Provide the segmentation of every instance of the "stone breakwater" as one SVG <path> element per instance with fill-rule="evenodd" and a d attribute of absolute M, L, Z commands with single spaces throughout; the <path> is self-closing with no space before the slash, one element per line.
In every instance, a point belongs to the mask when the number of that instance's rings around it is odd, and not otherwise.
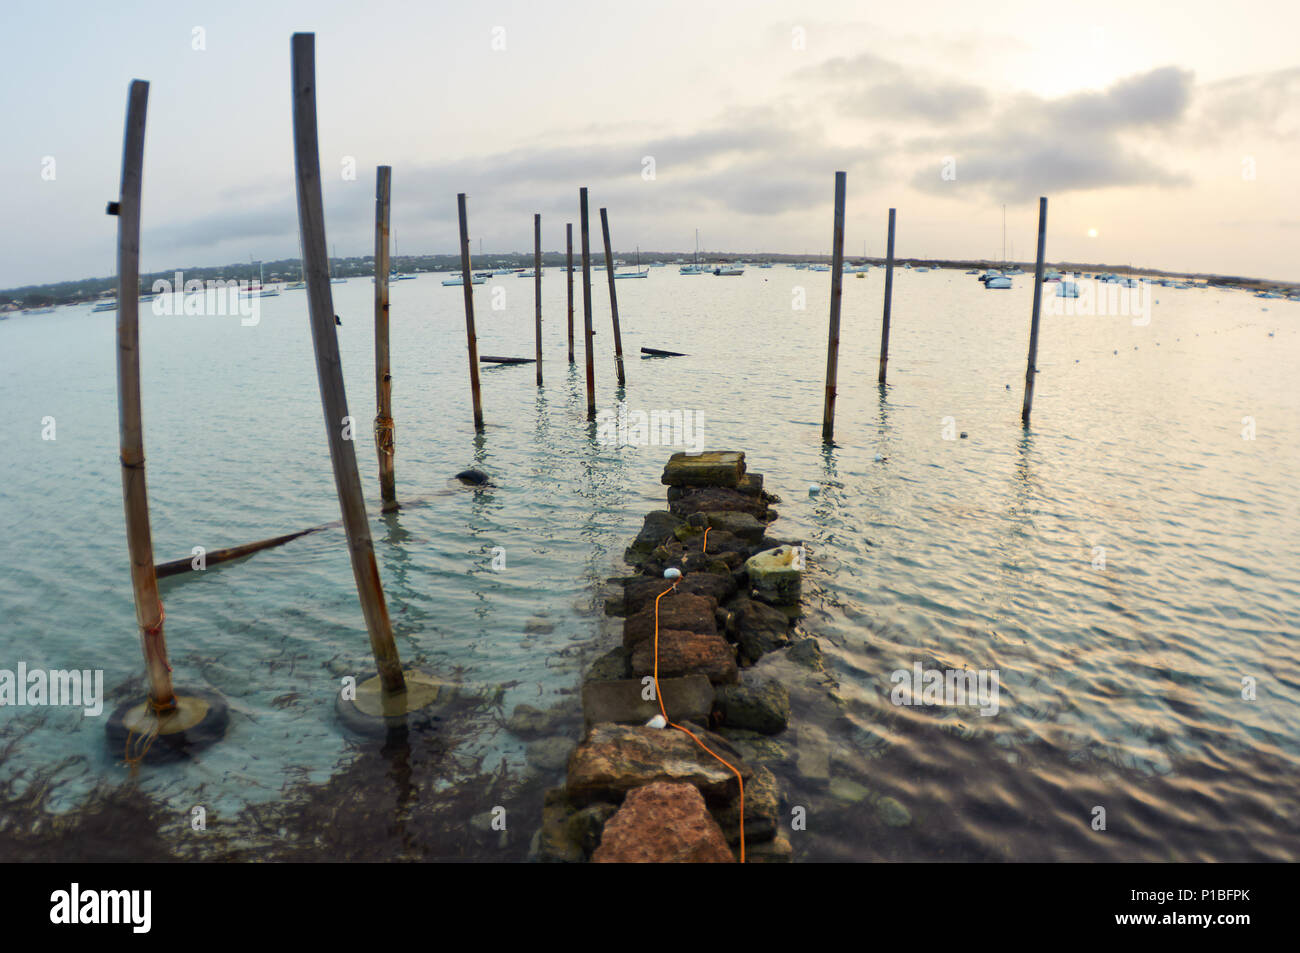
<path fill-rule="evenodd" d="M 623 618 L 622 643 L 597 659 L 588 671 L 581 691 L 585 735 L 567 758 L 565 785 L 549 790 L 531 857 L 550 862 L 731 862 L 737 859 L 741 837 L 739 773 L 744 782 L 744 834 L 747 862 L 789 861 L 793 849 L 781 819 L 777 777 L 759 763 L 764 742 L 785 732 L 790 718 L 790 692 L 778 679 L 753 677 L 752 666 L 770 652 L 819 656 L 815 640 L 797 640 L 792 626 L 799 613 L 804 555 L 802 544 L 769 536 L 778 498 L 764 491 L 762 475 L 748 471 L 741 451 L 675 454 L 664 467 L 668 509 L 650 512 L 624 557 L 639 573 L 616 580 L 623 593 L 606 601 L 606 615 Z M 727 767 L 683 731 L 647 724 L 662 713 L 654 689 L 655 601 L 658 605 L 658 683 L 669 720 L 687 729 L 732 767 Z M 675 590 L 666 570 L 680 571 Z"/>

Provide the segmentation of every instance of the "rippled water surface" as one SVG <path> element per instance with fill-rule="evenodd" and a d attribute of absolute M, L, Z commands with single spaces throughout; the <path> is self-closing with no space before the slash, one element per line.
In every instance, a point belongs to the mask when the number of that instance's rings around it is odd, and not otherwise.
<path fill-rule="evenodd" d="M 782 807 L 808 806 L 809 830 L 792 834 L 798 859 L 1294 859 L 1298 857 L 1300 530 L 1295 481 L 1300 469 L 1300 304 L 1225 291 L 1159 288 L 1149 326 L 1121 317 L 1044 317 L 1032 430 L 1019 425 L 1032 281 L 993 293 L 959 272 L 897 273 L 888 389 L 876 387 L 882 272 L 846 281 L 835 448 L 820 443 L 829 276 L 777 267 L 726 279 L 655 269 L 647 280 L 619 283 L 630 409 L 698 411 L 709 448 L 740 448 L 782 501 L 773 534 L 807 542 L 811 566 L 800 629 L 820 639 L 843 700 L 829 707 L 797 693 Z M 604 648 L 599 591 L 648 510 L 663 505 L 660 468 L 674 447 L 602 447 L 586 423 L 582 378 L 565 360 L 563 274 L 546 272 L 545 388 L 537 390 L 531 366 L 483 370 L 485 434 L 472 430 L 460 291 L 429 276 L 393 285 L 392 339 L 399 498 L 423 502 L 381 519 L 370 420 L 374 410 L 370 282 L 333 286 L 348 390 L 380 567 L 404 661 L 453 678 L 512 709 L 573 699 L 585 662 Z M 100 668 L 122 698 L 141 676 L 124 536 L 118 463 L 113 316 L 80 307 L 0 322 L 1 667 Z M 145 425 L 155 549 L 160 562 L 338 519 L 302 291 L 261 300 L 260 324 L 210 317 L 142 316 Z M 184 766 L 144 770 L 140 788 L 168 803 L 230 811 L 275 798 L 292 782 L 323 782 L 356 756 L 331 714 L 339 676 L 366 670 L 368 646 L 341 531 L 333 529 L 204 573 L 163 582 L 169 646 L 179 682 L 219 689 L 233 709 L 229 737 Z M 0 776 L 58 769 L 57 809 L 71 809 L 94 783 L 126 776 L 95 718 L 64 710 L 1 709 L 0 727 L 10 746 Z M 998 670 L 1002 684 L 999 714 L 891 705 L 891 672 L 920 663 L 926 668 Z M 505 276 L 476 289 L 480 353 L 532 355 L 532 283 Z M 483 730 L 466 743 L 487 768 L 525 774 L 522 743 L 503 730 Z M 617 402 L 607 300 L 595 292 L 598 406 Z M 896 829 L 844 795 L 847 780 L 907 805 L 913 823 Z M 831 786 L 804 777 L 792 752 L 816 746 L 830 750 Z M 489 471 L 496 486 L 471 491 L 447 479 L 470 465 Z M 684 359 L 637 360 L 642 345 L 688 352 Z M 56 419 L 56 440 L 42 440 L 44 417 Z M 1106 831 L 1091 829 L 1097 806 L 1107 812 Z M 492 569 L 494 547 L 505 548 L 505 570 Z M 504 289 L 505 310 L 492 310 L 494 286 Z"/>

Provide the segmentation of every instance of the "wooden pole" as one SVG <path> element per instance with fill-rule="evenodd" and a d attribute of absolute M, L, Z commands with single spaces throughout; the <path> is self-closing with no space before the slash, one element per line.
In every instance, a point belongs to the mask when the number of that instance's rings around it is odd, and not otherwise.
<path fill-rule="evenodd" d="M 587 188 L 583 186 L 580 190 L 580 219 L 583 286 L 584 332 L 586 364 L 586 390 L 588 413 L 588 420 L 594 421 L 596 417 L 592 314 L 589 233 L 588 198 Z"/>
<path fill-rule="evenodd" d="M 481 400 L 481 394 L 478 364 L 477 343 L 474 318 L 472 274 L 467 223 L 466 196 L 463 192 L 458 197 L 459 223 L 467 340 L 474 422 L 476 431 L 481 432 L 484 428 Z"/>
<path fill-rule="evenodd" d="M 1036 372 L 1036 359 L 1038 346 L 1041 299 L 1044 269 L 1047 214 L 1047 197 L 1040 197 L 1037 249 L 1032 315 L 1022 417 L 1022 426 L 1029 427 Z"/>
<path fill-rule="evenodd" d="M 834 411 L 836 395 L 843 269 L 843 251 L 846 183 L 846 173 L 838 170 L 835 175 L 835 193 L 829 333 L 823 428 L 822 436 L 825 443 L 833 443 Z"/>
<path fill-rule="evenodd" d="M 378 454 L 382 512 L 397 509 L 394 471 L 395 429 L 392 417 L 390 353 L 389 342 L 389 303 L 391 166 L 378 166 L 375 220 L 375 268 L 374 299 L 377 412 L 374 424 L 375 441 Z"/>
<path fill-rule="evenodd" d="M 896 210 L 892 207 L 889 211 L 885 282 L 884 289 L 884 307 L 879 366 L 878 383 L 884 385 L 886 381 L 892 298 L 892 287 Z"/>
<path fill-rule="evenodd" d="M 618 311 L 616 295 L 615 272 L 606 208 L 601 208 L 600 211 L 612 316 L 616 363 L 617 381 L 619 388 L 625 387 L 625 381 L 624 364 Z"/>
<path fill-rule="evenodd" d="M 314 34 L 300 32 L 292 37 L 293 115 L 298 208 L 310 320 L 328 444 L 355 579 L 383 692 L 387 694 L 403 693 L 406 688 L 375 559 L 353 441 L 344 433 L 352 427 L 346 399 L 333 309 L 323 211 L 318 144 Z"/>
<path fill-rule="evenodd" d="M 567 289 L 567 320 L 568 342 L 568 360 L 569 364 L 574 364 L 574 292 L 573 269 L 573 228 L 572 223 L 566 223 Z"/>
<path fill-rule="evenodd" d="M 163 628 L 164 614 L 157 587 L 149 516 L 142 427 L 138 320 L 140 291 L 139 282 L 140 213 L 144 143 L 149 83 L 134 79 L 129 89 L 119 201 L 108 210 L 118 217 L 118 264 L 117 358 L 120 455 L 126 530 L 136 613 L 150 687 L 150 700 L 156 712 L 173 711 L 177 706 L 168 662 Z"/>
<path fill-rule="evenodd" d="M 541 238 L 541 216 L 539 212 L 534 216 L 535 250 L 535 321 L 537 386 L 541 387 L 543 383 L 542 354 L 542 261 Z"/>

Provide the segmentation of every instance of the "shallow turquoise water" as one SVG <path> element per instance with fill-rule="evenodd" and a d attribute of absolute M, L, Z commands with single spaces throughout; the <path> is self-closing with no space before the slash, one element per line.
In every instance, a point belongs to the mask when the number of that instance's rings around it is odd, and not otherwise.
<path fill-rule="evenodd" d="M 896 274 L 889 389 L 875 386 L 882 274 L 846 281 L 836 448 L 819 442 L 829 276 L 776 267 L 725 280 L 662 269 L 619 286 L 630 410 L 697 410 L 709 448 L 741 448 L 783 501 L 774 534 L 807 540 L 812 565 L 802 629 L 822 639 L 848 704 L 847 725 L 874 732 L 869 746 L 836 721 L 831 742 L 856 751 L 877 786 L 913 806 L 916 833 L 875 837 L 841 818 L 795 845 L 801 857 L 940 857 L 1012 856 L 1146 858 L 1163 841 L 1176 857 L 1232 859 L 1293 851 L 1300 744 L 1296 635 L 1300 609 L 1300 527 L 1293 476 L 1300 471 L 1299 304 L 1222 291 L 1161 289 L 1150 326 L 1121 317 L 1044 317 L 1033 430 L 1019 423 L 1031 282 L 993 293 L 961 273 Z M 392 339 L 399 498 L 429 497 L 427 504 L 380 519 L 373 443 L 371 284 L 357 280 L 333 287 L 346 377 L 379 561 L 404 660 L 490 690 L 506 684 L 505 704 L 547 705 L 572 692 L 601 619 L 596 585 L 621 571 L 621 555 L 647 510 L 663 504 L 658 475 L 672 446 L 601 447 L 586 422 L 581 377 L 565 361 L 564 276 L 546 273 L 545 388 L 537 391 L 531 366 L 483 370 L 485 435 L 471 429 L 461 293 L 430 276 L 393 285 Z M 0 322 L 0 503 L 4 516 L 0 667 L 103 668 L 108 688 L 140 673 L 123 530 L 117 443 L 113 316 L 78 308 Z M 146 445 L 155 547 L 160 562 L 338 519 L 302 291 L 261 300 L 262 318 L 142 316 Z M 232 702 L 230 736 L 188 765 L 146 773 L 143 787 L 182 804 L 198 796 L 223 809 L 275 797 L 291 779 L 324 779 L 352 750 L 330 712 L 339 674 L 364 671 L 368 647 L 341 532 L 335 529 L 182 581 L 164 581 L 168 642 L 179 682 L 214 686 Z M 4 710 L 4 730 L 37 724 L 0 771 L 76 758 L 59 803 L 69 807 L 94 780 L 122 774 L 103 742 L 102 721 L 64 710 Z M 890 672 L 919 660 L 932 667 L 1000 670 L 1003 706 L 997 718 L 964 717 L 965 735 L 937 729 L 934 714 L 889 705 Z M 532 355 L 532 283 L 506 277 L 476 289 L 480 353 Z M 1108 841 L 1079 846 L 1094 795 L 1088 777 L 1142 804 Z M 616 406 L 607 302 L 595 292 L 598 407 Z M 480 739 L 487 762 L 522 770 L 522 748 L 504 732 Z M 488 470 L 497 486 L 477 493 L 447 481 L 469 465 Z M 685 359 L 638 361 L 641 345 L 689 352 Z M 1258 679 L 1257 700 L 1241 699 L 1242 677 Z M 41 440 L 43 417 L 56 418 L 57 440 Z M 1241 438 L 1244 416 L 1256 420 L 1255 440 Z M 506 569 L 490 567 L 496 546 L 506 549 Z M 797 285 L 806 288 L 807 310 L 793 310 Z M 493 287 L 504 288 L 506 309 L 493 311 Z M 944 440 L 945 418 L 968 439 Z"/>

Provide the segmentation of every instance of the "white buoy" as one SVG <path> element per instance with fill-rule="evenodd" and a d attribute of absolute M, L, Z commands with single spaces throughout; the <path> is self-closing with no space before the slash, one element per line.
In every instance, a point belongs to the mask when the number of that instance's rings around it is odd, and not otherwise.
<path fill-rule="evenodd" d="M 667 726 L 667 722 L 663 715 L 661 714 L 655 716 L 646 723 L 646 727 L 657 729 L 662 729 Z"/>
<path fill-rule="evenodd" d="M 681 578 L 681 572 L 679 569 L 670 567 L 664 570 L 664 578 L 675 581 Z"/>
<path fill-rule="evenodd" d="M 874 462 L 883 462 L 884 458 L 882 454 L 876 453 L 873 458 Z"/>
<path fill-rule="evenodd" d="M 808 489 L 808 496 L 815 496 L 819 494 L 822 488 L 817 484 L 809 484 Z"/>

